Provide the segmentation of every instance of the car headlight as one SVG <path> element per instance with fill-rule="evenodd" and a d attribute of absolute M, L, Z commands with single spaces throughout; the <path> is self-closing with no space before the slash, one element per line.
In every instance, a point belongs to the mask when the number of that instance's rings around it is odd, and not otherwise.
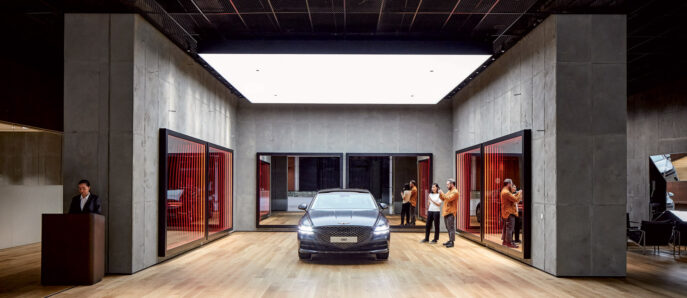
<path fill-rule="evenodd" d="M 389 233 L 390 229 L 389 224 L 385 221 L 380 220 L 375 226 L 374 230 L 374 234 L 376 235 L 385 234 Z"/>
<path fill-rule="evenodd" d="M 298 226 L 298 232 L 302 234 L 313 234 L 314 232 L 312 225 L 309 221 L 305 220 L 302 224 Z"/>

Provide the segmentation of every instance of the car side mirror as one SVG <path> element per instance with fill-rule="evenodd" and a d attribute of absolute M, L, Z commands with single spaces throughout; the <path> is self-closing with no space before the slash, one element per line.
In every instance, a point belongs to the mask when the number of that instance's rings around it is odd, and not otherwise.
<path fill-rule="evenodd" d="M 383 211 L 384 210 L 388 208 L 388 205 L 385 203 L 381 203 L 379 204 Z"/>
<path fill-rule="evenodd" d="M 308 205 L 304 203 L 298 205 L 298 209 L 302 210 L 306 210 Z"/>

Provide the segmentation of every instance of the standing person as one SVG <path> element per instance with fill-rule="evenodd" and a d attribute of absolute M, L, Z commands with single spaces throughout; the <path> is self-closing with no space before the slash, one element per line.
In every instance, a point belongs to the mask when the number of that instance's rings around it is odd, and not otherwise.
<path fill-rule="evenodd" d="M 410 202 L 410 224 L 415 227 L 416 219 L 416 215 L 417 195 L 418 191 L 416 185 L 416 180 L 412 180 L 409 182 L 411 194 L 409 202 Z"/>
<path fill-rule="evenodd" d="M 411 204 L 410 203 L 411 193 L 409 184 L 405 184 L 403 187 L 403 190 L 401 194 L 403 200 L 401 212 L 401 226 L 404 226 L 404 222 L 408 224 L 409 226 L 410 222 L 410 208 Z M 408 219 L 405 222 L 404 219 Z"/>
<path fill-rule="evenodd" d="M 442 202 L 439 196 L 439 192 L 440 188 L 438 184 L 434 183 L 431 188 L 431 192 L 428 196 L 428 213 L 425 231 L 425 237 L 421 242 L 425 243 L 429 241 L 429 236 L 432 224 L 434 224 L 434 237 L 431 243 L 434 244 L 438 242 L 440 229 L 439 228 L 440 224 L 439 220 L 440 216 L 440 207 Z"/>
<path fill-rule="evenodd" d="M 93 213 L 102 214 L 101 205 L 100 200 L 97 195 L 90 193 L 90 182 L 87 180 L 80 180 L 77 185 L 80 194 L 72 198 L 69 211 L 70 214 L 79 213 Z"/>
<path fill-rule="evenodd" d="M 518 248 L 518 246 L 513 244 L 513 233 L 515 221 L 518 213 L 517 203 L 522 199 L 522 190 L 516 192 L 516 188 L 511 179 L 505 179 L 503 187 L 500 194 L 501 204 L 501 215 L 503 222 L 502 238 L 504 247 L 505 246 L 513 248 Z"/>
<path fill-rule="evenodd" d="M 449 241 L 443 244 L 448 248 L 453 247 L 455 238 L 455 231 L 457 207 L 457 202 L 459 197 L 459 193 L 455 186 L 456 183 L 454 179 L 448 179 L 446 185 L 447 183 L 448 192 L 444 194 L 442 190 L 439 190 L 440 198 L 443 202 L 443 211 L 442 211 L 446 226 L 448 230 L 449 237 Z"/>

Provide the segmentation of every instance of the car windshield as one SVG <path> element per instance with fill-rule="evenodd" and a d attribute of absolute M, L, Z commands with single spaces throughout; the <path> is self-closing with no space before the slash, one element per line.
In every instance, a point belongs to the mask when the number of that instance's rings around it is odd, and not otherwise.
<path fill-rule="evenodd" d="M 372 196 L 368 193 L 344 192 L 331 192 L 327 193 L 318 194 L 311 208 L 315 210 L 328 209 L 376 209 L 377 207 L 376 203 Z"/>

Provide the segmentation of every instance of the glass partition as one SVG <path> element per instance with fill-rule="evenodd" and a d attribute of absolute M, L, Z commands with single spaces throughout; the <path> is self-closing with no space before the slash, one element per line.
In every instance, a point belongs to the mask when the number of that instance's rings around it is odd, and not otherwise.
<path fill-rule="evenodd" d="M 342 187 L 342 154 L 336 153 L 257 153 L 257 226 L 272 228 L 296 227 L 304 212 L 298 209 L 299 204 L 308 204 L 319 190 Z"/>
<path fill-rule="evenodd" d="M 457 230 L 474 235 L 481 239 L 482 206 L 481 208 L 481 178 L 482 166 L 481 149 L 478 145 L 477 148 L 465 150 L 456 154 L 456 163 L 457 173 L 456 178 L 457 188 L 460 195 L 458 203 L 457 224 Z"/>
<path fill-rule="evenodd" d="M 384 212 L 389 221 L 391 226 L 407 228 L 424 229 L 426 221 L 429 201 L 427 201 L 432 182 L 432 153 L 347 153 L 347 188 L 368 189 L 379 203 L 384 203 L 389 206 Z M 404 202 L 403 195 L 406 187 L 411 191 L 410 182 L 415 181 L 417 194 L 413 202 Z"/>
<path fill-rule="evenodd" d="M 530 159 L 530 130 L 524 130 L 519 132 L 480 144 L 456 151 L 456 182 L 460 195 L 458 205 L 457 228 L 462 235 L 517 258 L 526 259 L 530 258 L 530 192 L 531 170 Z"/>
<path fill-rule="evenodd" d="M 158 243 L 158 256 L 165 257 L 179 253 L 201 244 L 204 241 L 221 237 L 233 228 L 233 151 L 229 149 L 166 129 L 160 129 L 160 136 L 159 182 Z"/>
<path fill-rule="evenodd" d="M 167 146 L 167 160 L 168 170 L 166 175 L 167 179 L 166 216 L 166 240 L 165 247 L 167 251 L 177 247 L 205 237 L 205 179 L 206 145 L 202 143 L 184 139 L 174 136 L 169 136 Z"/>
<path fill-rule="evenodd" d="M 212 234 L 233 228 L 232 216 L 233 202 L 233 177 L 232 168 L 233 162 L 233 153 L 230 151 L 216 148 L 211 145 L 209 148 L 208 165 L 208 233 Z"/>
<path fill-rule="evenodd" d="M 522 175 L 523 163 L 523 136 L 517 136 L 488 145 L 484 145 L 484 183 L 485 187 L 483 215 L 484 223 L 484 239 L 498 244 L 513 243 L 511 248 L 522 252 L 522 222 L 524 211 L 524 201 L 518 192 L 522 191 L 523 179 Z M 517 196 L 517 203 L 510 199 L 509 192 Z M 505 185 L 505 181 L 512 181 L 514 190 Z M 512 222 L 513 228 L 506 225 L 510 219 Z"/>

